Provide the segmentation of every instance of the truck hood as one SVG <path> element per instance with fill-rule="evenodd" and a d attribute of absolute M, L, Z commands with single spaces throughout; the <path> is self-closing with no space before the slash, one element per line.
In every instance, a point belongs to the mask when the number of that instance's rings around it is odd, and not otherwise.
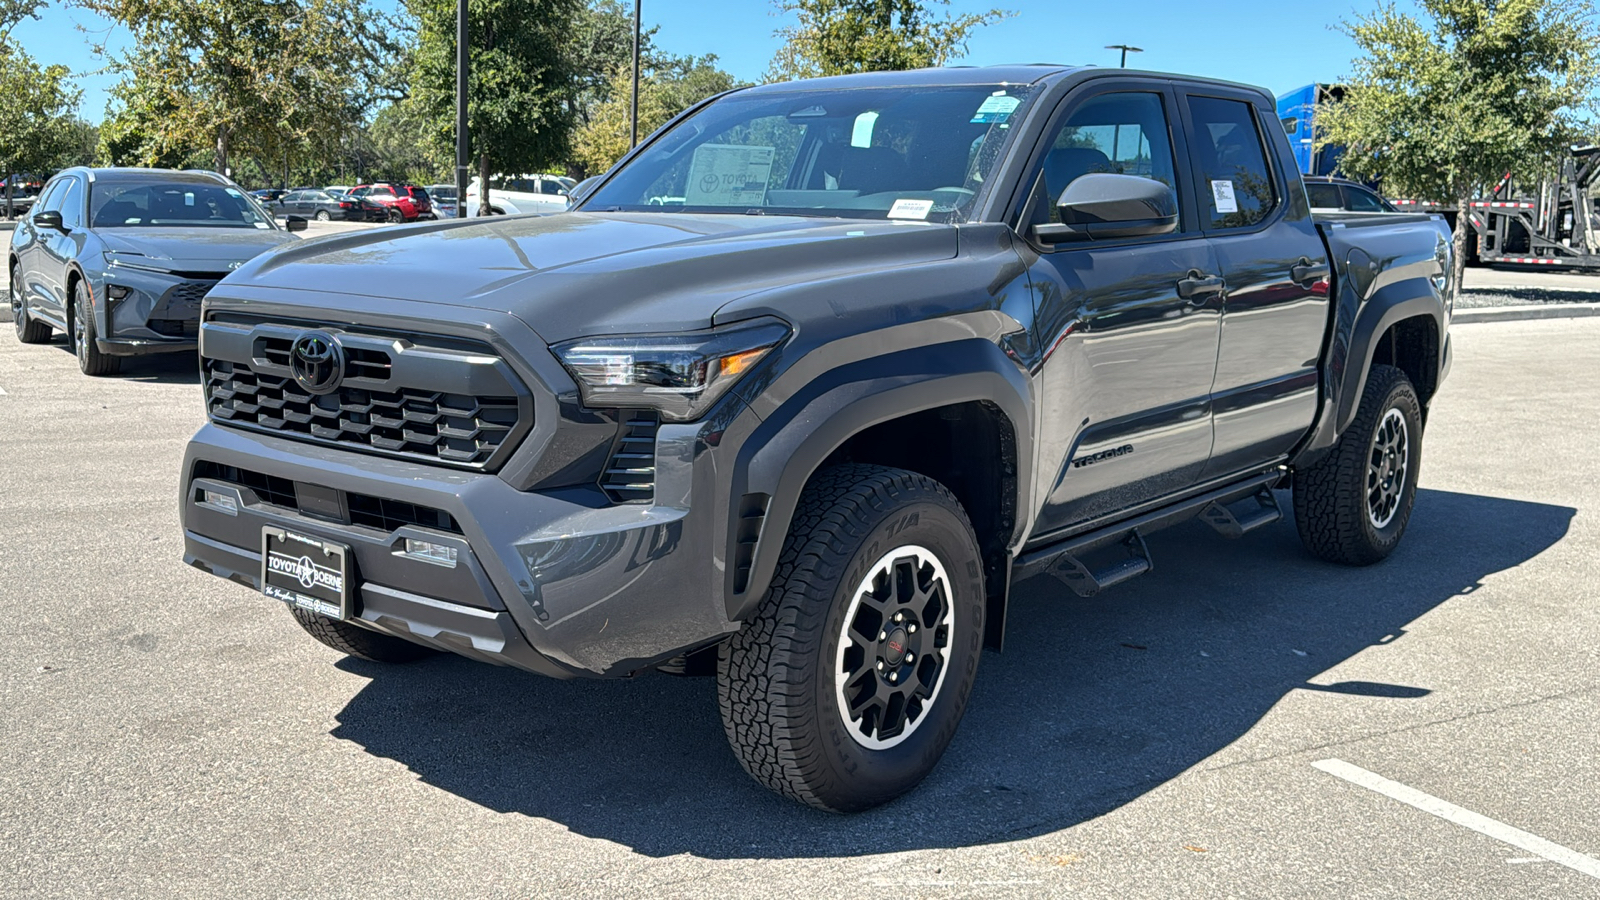
<path fill-rule="evenodd" d="M 574 213 L 537 217 L 517 216 L 376 229 L 307 241 L 247 264 L 222 284 L 315 292 L 305 303 L 337 308 L 337 293 L 409 300 L 509 312 L 550 342 L 597 334 L 683 330 L 707 327 L 724 304 L 762 290 L 953 257 L 957 250 L 957 228 L 932 223 L 673 213 Z"/>
<path fill-rule="evenodd" d="M 231 264 L 244 262 L 270 249 L 299 240 L 294 234 L 274 229 L 198 227 L 194 228 L 171 227 L 120 228 L 95 230 L 106 250 L 124 256 L 141 256 L 148 259 L 150 265 L 176 271 L 227 271 Z"/>

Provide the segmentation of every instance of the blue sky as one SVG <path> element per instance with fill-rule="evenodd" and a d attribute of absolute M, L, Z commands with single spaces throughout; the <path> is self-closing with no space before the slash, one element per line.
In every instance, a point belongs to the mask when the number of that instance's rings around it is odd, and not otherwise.
<path fill-rule="evenodd" d="M 1349 39 L 1331 28 L 1342 17 L 1374 8 L 1377 0 L 1352 0 L 1353 5 L 1230 0 L 1219 4 L 1200 4 L 1190 0 L 1143 0 L 1126 4 L 1077 0 L 954 0 L 947 9 L 958 14 L 997 6 L 1016 12 L 1012 18 L 979 31 L 959 63 L 979 65 L 1018 62 L 1054 62 L 1116 66 L 1119 55 L 1104 45 L 1125 43 L 1144 48 L 1144 53 L 1130 55 L 1129 66 L 1223 78 L 1265 86 L 1277 94 L 1314 81 L 1335 81 L 1348 72 L 1354 48 Z M 772 33 L 785 22 L 767 0 L 643 0 L 644 23 L 660 27 L 655 40 L 662 49 L 676 54 L 717 54 L 724 68 L 744 80 L 758 80 L 779 43 Z M 102 32 L 109 26 L 90 14 L 54 0 L 40 21 L 23 23 L 15 34 L 37 58 L 85 73 L 78 83 L 84 92 L 83 115 L 96 123 L 103 117 L 107 89 L 116 81 L 112 76 L 91 74 L 106 64 L 90 52 L 91 37 L 79 29 Z M 121 35 L 111 34 L 113 47 L 124 43 Z"/>

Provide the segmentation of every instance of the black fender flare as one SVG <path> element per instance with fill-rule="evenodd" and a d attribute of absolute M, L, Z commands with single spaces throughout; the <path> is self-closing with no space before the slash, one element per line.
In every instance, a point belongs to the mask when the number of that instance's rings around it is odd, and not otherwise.
<path fill-rule="evenodd" d="M 803 488 L 824 461 L 851 437 L 875 425 L 921 411 L 968 402 L 991 402 L 1011 422 L 1016 454 L 1016 513 L 1006 547 L 1014 555 L 1031 514 L 1032 440 L 1032 388 L 1027 376 L 990 340 L 974 338 L 900 351 L 845 363 L 815 379 L 756 427 L 737 455 L 730 496 L 727 601 L 729 620 L 743 620 L 754 608 L 770 584 Z M 740 549 L 741 510 L 751 495 L 765 497 L 764 518 L 752 553 Z M 748 560 L 748 571 L 740 573 L 742 557 Z"/>

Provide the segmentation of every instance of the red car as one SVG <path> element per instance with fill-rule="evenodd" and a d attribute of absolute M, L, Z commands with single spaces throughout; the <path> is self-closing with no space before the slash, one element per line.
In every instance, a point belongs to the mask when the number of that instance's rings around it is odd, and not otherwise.
<path fill-rule="evenodd" d="M 382 205 L 387 208 L 387 219 L 392 222 L 407 222 L 436 218 L 430 199 L 423 188 L 413 185 L 386 183 L 373 183 L 359 186 L 350 192 L 351 196 Z"/>

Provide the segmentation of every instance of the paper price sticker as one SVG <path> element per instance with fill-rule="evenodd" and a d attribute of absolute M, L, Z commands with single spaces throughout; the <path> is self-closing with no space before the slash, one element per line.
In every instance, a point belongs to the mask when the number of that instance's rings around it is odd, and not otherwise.
<path fill-rule="evenodd" d="M 1018 98 L 1000 94 L 987 97 L 977 110 L 970 122 L 975 123 L 988 123 L 1005 122 L 1020 103 Z"/>
<path fill-rule="evenodd" d="M 764 205 L 774 157 L 774 148 L 769 146 L 705 144 L 696 149 L 691 164 L 685 191 L 685 204 L 692 206 L 733 206 L 756 207 Z"/>
<path fill-rule="evenodd" d="M 1211 184 L 1214 202 L 1218 214 L 1227 214 L 1239 212 L 1233 182 L 1229 180 L 1212 180 Z"/>
<path fill-rule="evenodd" d="M 933 206 L 933 201 L 901 198 L 896 200 L 888 213 L 888 219 L 906 219 L 923 220 L 927 218 Z"/>

